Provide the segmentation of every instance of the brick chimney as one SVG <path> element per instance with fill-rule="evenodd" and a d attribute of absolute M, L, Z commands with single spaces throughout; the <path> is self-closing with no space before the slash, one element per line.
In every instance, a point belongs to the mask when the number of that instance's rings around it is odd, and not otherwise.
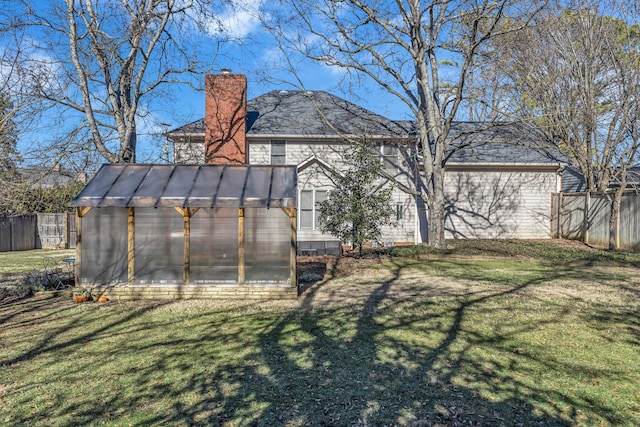
<path fill-rule="evenodd" d="M 245 75 L 237 74 L 230 74 L 230 70 L 223 69 L 222 74 L 206 75 L 205 81 L 205 164 L 247 164 L 246 151 L 246 95 L 247 83 Z"/>

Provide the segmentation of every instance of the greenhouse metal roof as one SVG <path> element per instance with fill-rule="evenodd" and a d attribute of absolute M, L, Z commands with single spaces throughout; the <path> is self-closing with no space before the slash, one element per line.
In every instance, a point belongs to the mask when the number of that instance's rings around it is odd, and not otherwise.
<path fill-rule="evenodd" d="M 230 165 L 188 165 L 110 164 L 102 166 L 94 177 L 69 205 L 73 207 L 257 207 L 296 208 L 296 166 Z"/>

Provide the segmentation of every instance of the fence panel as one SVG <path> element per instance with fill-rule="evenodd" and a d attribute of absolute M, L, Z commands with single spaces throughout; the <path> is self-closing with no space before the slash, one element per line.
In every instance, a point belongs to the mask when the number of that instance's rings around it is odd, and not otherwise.
<path fill-rule="evenodd" d="M 39 248 L 75 248 L 75 214 L 52 213 L 50 214 L 29 214 L 13 216 L 0 216 L 0 252 L 28 250 Z"/>
<path fill-rule="evenodd" d="M 597 195 L 593 194 L 591 197 L 591 202 L 588 217 L 588 237 L 586 243 L 597 246 L 608 246 L 609 242 L 609 225 L 611 214 L 611 209 L 609 199 L 604 195 Z"/>
<path fill-rule="evenodd" d="M 627 249 L 633 249 L 640 250 L 640 194 L 625 194 L 622 199 L 621 203 L 620 222 L 620 240 L 619 242 L 620 248 Z"/>
<path fill-rule="evenodd" d="M 4 216 L 0 216 L 0 252 L 4 252 L 11 251 L 11 231 L 12 233 L 11 226 L 11 222 L 10 217 Z"/>
<path fill-rule="evenodd" d="M 64 248 L 66 239 L 65 232 L 65 213 L 37 213 L 38 225 L 39 248 Z"/>
<path fill-rule="evenodd" d="M 611 214 L 611 204 L 607 195 L 591 193 L 590 200 L 586 201 L 586 193 L 564 193 L 560 195 L 552 195 L 552 224 L 556 220 L 559 228 L 558 235 L 562 238 L 584 241 L 590 245 L 608 247 L 609 241 L 609 225 Z M 632 191 L 623 195 L 620 212 L 618 236 L 619 234 L 618 249 L 640 249 L 640 194 Z M 587 209 L 587 217 L 586 230 L 583 221 Z M 560 209 L 555 208 L 554 203 L 558 203 L 560 199 Z M 557 220 L 554 215 L 558 216 Z"/>
<path fill-rule="evenodd" d="M 584 195 L 578 194 L 563 194 L 562 200 L 560 224 L 561 230 L 561 237 L 570 240 L 580 240 L 583 236 L 584 212 L 585 203 L 584 200 Z"/>
<path fill-rule="evenodd" d="M 11 250 L 14 251 L 30 250 L 36 248 L 37 224 L 37 214 L 27 214 L 18 216 L 10 217 L 11 237 Z"/>

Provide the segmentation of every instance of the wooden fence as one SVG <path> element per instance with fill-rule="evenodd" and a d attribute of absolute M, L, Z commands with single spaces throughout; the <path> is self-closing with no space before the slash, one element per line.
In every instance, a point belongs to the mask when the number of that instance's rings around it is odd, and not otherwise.
<path fill-rule="evenodd" d="M 36 213 L 27 215 L 13 216 L 6 216 L 0 217 L 0 251 L 17 251 L 34 249 L 36 245 L 36 239 L 37 217 Z"/>
<path fill-rule="evenodd" d="M 609 225 L 611 214 L 611 202 L 606 194 L 598 193 L 557 193 L 552 195 L 552 206 L 551 221 L 553 237 L 574 240 L 579 240 L 591 245 L 607 247 L 609 243 Z M 617 222 L 616 237 L 616 249 L 640 249 L 640 195 L 633 190 L 624 194 L 621 203 L 620 214 Z"/>
<path fill-rule="evenodd" d="M 75 248 L 75 214 L 65 213 L 53 213 L 51 214 L 30 214 L 14 216 L 6 216 L 0 217 L 0 252 L 28 250 L 43 248 Z"/>

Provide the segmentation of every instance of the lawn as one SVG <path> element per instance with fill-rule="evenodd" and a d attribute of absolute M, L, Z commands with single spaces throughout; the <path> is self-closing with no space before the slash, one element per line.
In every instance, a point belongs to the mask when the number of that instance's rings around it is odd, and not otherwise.
<path fill-rule="evenodd" d="M 38 249 L 36 250 L 9 252 L 0 252 L 0 278 L 8 276 L 13 276 L 19 274 L 27 273 L 33 270 L 40 270 L 45 268 L 49 268 L 55 265 L 59 268 L 63 266 L 58 265 L 62 259 L 75 256 L 75 249 L 63 250 L 58 250 Z"/>
<path fill-rule="evenodd" d="M 361 258 L 300 260 L 299 270 L 325 273 L 325 279 L 305 286 L 298 301 L 247 302 L 207 301 L 99 303 L 73 304 L 69 298 L 37 296 L 0 304 L 0 423 L 4 425 L 96 425 L 130 426 L 165 425 L 289 425 L 412 425 L 507 425 L 640 425 L 640 278 L 636 257 L 600 260 L 609 252 L 585 250 L 575 264 L 556 259 L 556 243 L 534 243 L 547 246 L 537 255 L 531 250 L 495 249 L 493 256 L 477 256 L 459 248 L 448 254 L 424 253 L 418 250 Z"/>

